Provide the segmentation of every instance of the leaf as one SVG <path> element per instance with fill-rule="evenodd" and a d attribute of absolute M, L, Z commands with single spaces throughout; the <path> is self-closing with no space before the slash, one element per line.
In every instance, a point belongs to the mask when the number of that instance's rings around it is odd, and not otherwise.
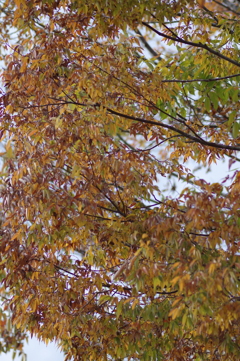
<path fill-rule="evenodd" d="M 219 109 L 218 108 L 218 98 L 215 92 L 211 92 L 210 91 L 209 96 L 213 104 L 215 110 Z"/>
<path fill-rule="evenodd" d="M 237 112 L 236 111 L 232 111 L 229 116 L 228 124 L 231 125 L 232 125 L 233 121 L 234 122 Z"/>
<path fill-rule="evenodd" d="M 76 104 L 72 103 L 70 103 L 69 102 L 68 107 L 71 111 L 74 111 L 76 108 Z"/>
<path fill-rule="evenodd" d="M 234 122 L 232 128 L 232 132 L 233 138 L 237 138 L 239 133 L 239 128 L 240 130 L 239 124 L 238 122 Z"/>
<path fill-rule="evenodd" d="M 209 98 L 207 96 L 205 99 L 205 106 L 207 111 L 210 111 L 211 107 L 211 103 Z"/>
<path fill-rule="evenodd" d="M 111 297 L 107 295 L 102 295 L 99 300 L 99 305 L 101 305 L 111 300 Z"/>

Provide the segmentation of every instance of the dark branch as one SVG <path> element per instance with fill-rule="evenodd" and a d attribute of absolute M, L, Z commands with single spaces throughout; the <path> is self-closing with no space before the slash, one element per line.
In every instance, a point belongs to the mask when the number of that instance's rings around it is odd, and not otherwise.
<path fill-rule="evenodd" d="M 221 77 L 205 79 L 197 79 L 183 80 L 179 79 L 167 80 L 161 80 L 161 83 L 184 83 L 201 82 L 207 82 L 218 81 L 232 78 L 240 76 L 240 73 L 237 73 L 237 74 Z"/>
<path fill-rule="evenodd" d="M 240 63 L 239 62 L 232 59 L 209 47 L 205 44 L 201 43 L 202 42 L 197 43 L 185 40 L 179 37 L 176 37 L 165 34 L 152 27 L 152 26 L 147 23 L 143 21 L 142 24 L 149 28 L 150 29 L 160 36 L 173 41 L 178 42 L 195 47 L 204 49 L 220 58 L 224 59 L 224 60 L 229 62 L 239 67 L 240 67 Z"/>

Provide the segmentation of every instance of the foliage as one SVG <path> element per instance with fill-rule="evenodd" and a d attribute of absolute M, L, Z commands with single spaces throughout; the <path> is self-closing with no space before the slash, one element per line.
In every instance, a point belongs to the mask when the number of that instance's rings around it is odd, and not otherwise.
<path fill-rule="evenodd" d="M 207 170 L 213 162 L 229 159 L 231 166 L 239 161 L 236 152 L 240 150 L 239 135 L 239 67 L 240 8 L 234 2 L 223 2 L 148 0 L 71 0 L 2 0 L 1 5 L 1 35 L 3 70 L 2 74 L 1 115 L 2 158 L 1 189 L 2 214 L 0 267 L 4 300 L 3 312 L 10 313 L 17 332 L 8 346 L 17 349 L 27 331 L 44 341 L 57 340 L 68 360 L 213 360 L 240 360 L 240 295 L 239 291 L 240 197 L 240 172 L 234 169 L 223 183 L 210 183 L 187 170 L 186 163 L 190 159 Z M 175 176 L 187 184 L 181 194 L 164 192 L 164 180 Z M 1 322 L 0 327 L 5 331 L 7 323 Z"/>

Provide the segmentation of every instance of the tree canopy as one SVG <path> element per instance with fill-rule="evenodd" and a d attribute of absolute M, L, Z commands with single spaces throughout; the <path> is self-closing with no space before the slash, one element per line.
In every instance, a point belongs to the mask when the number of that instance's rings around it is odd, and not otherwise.
<path fill-rule="evenodd" d="M 227 1 L 145 0 L 1 0 L 0 30 L 2 73 L 1 104 L 1 171 L 0 184 L 1 218 L 0 266 L 2 303 L 0 323 L 2 352 L 12 349 L 22 352 L 22 341 L 29 333 L 45 341 L 56 340 L 66 356 L 66 360 L 99 361 L 111 360 L 234 361 L 240 360 L 240 252 L 240 174 L 238 168 L 240 144 L 239 100 L 240 52 L 240 7 L 238 2 Z M 211 183 L 199 178 L 187 168 L 189 160 L 206 170 L 215 162 L 228 161 L 231 173 L 222 181 Z M 175 177 L 186 184 L 180 194 L 166 189 L 165 182 Z"/>

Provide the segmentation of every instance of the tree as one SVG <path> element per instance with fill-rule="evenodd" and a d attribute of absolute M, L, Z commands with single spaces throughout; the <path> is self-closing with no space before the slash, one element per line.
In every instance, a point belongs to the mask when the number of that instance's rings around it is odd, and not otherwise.
<path fill-rule="evenodd" d="M 220 360 L 240 360 L 240 294 L 239 290 L 240 194 L 240 172 L 235 168 L 223 182 L 210 183 L 188 170 L 186 163 L 189 159 L 206 169 L 214 162 L 228 159 L 230 168 L 238 163 L 237 153 L 240 149 L 239 136 L 239 62 L 240 11 L 238 3 L 225 2 L 141 0 L 108 1 L 58 0 L 1 1 L 1 37 L 3 61 L 1 105 L 2 166 L 1 181 L 2 222 L 1 231 L 1 275 L 5 314 L 9 314 L 16 331 L 8 348 L 22 348 L 22 340 L 28 332 L 43 340 L 57 340 L 68 360 Z M 175 176 L 186 183 L 186 188 L 178 195 L 164 193 L 162 177 L 170 178 Z M 3 333 L 7 326 L 4 321 L 1 325 Z"/>

